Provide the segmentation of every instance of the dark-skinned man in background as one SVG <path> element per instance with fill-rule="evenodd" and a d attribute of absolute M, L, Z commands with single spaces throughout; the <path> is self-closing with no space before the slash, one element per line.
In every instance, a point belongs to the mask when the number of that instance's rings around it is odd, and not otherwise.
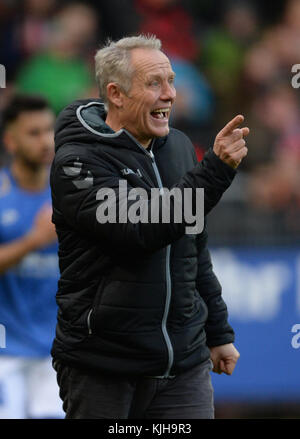
<path fill-rule="evenodd" d="M 0 418 L 53 418 L 62 416 L 61 404 L 57 394 L 57 385 L 50 358 L 51 343 L 55 330 L 56 309 L 55 296 L 59 274 L 57 255 L 57 237 L 51 219 L 52 212 L 49 182 L 49 168 L 54 152 L 54 115 L 45 99 L 38 96 L 16 95 L 9 103 L 2 115 L 3 143 L 10 157 L 9 164 L 1 169 L 0 176 L 0 322 L 5 328 L 6 347 L 0 350 Z"/>

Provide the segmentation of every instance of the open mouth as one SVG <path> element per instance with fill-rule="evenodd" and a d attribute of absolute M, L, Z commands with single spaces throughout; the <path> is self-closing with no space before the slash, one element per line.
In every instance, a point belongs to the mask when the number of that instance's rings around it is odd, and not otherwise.
<path fill-rule="evenodd" d="M 170 108 L 162 108 L 154 110 L 150 113 L 153 118 L 161 120 L 168 120 L 169 112 L 170 112 Z"/>

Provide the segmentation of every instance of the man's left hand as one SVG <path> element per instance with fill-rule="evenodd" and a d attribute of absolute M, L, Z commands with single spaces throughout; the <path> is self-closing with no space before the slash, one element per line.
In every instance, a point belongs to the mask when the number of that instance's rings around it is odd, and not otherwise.
<path fill-rule="evenodd" d="M 220 346 L 210 347 L 211 359 L 213 363 L 213 372 L 220 374 L 224 372 L 226 375 L 231 375 L 234 369 L 238 359 L 241 355 L 239 353 L 232 343 L 229 344 L 221 345 Z"/>

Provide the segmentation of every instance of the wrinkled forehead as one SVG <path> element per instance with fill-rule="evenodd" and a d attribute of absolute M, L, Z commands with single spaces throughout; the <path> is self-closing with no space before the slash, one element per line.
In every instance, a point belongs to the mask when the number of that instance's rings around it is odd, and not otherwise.
<path fill-rule="evenodd" d="M 148 49 L 140 48 L 138 49 L 133 49 L 131 53 L 131 63 L 133 70 L 133 77 L 141 78 L 157 74 L 168 75 L 174 73 L 169 59 L 164 53 L 158 50 L 152 49 Z"/>

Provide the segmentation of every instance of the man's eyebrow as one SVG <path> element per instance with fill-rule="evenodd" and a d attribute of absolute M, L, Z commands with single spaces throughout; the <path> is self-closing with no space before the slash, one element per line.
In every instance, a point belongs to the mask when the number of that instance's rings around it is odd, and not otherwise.
<path fill-rule="evenodd" d="M 158 74 L 149 73 L 147 76 L 147 80 L 158 79 L 159 79 L 164 75 Z M 172 71 L 169 75 L 168 73 L 168 77 L 175 78 L 176 74 L 176 73 Z"/>

